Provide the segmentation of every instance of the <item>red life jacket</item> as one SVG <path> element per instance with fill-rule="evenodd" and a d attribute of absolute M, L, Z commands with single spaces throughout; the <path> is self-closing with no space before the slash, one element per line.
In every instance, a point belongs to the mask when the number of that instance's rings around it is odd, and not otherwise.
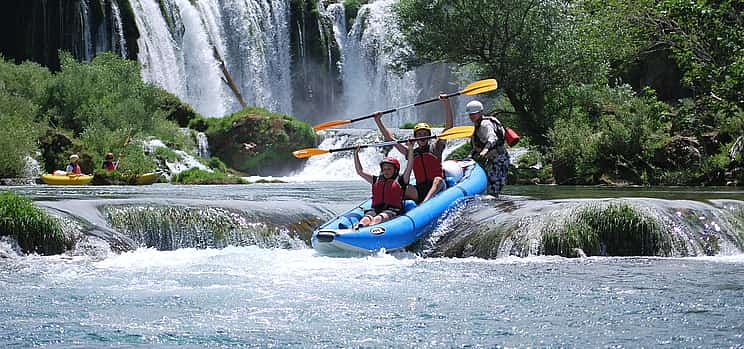
<path fill-rule="evenodd" d="M 399 175 L 391 179 L 386 179 L 381 176 L 379 177 L 375 177 L 375 181 L 372 187 L 372 207 L 379 211 L 380 211 L 390 208 L 401 210 L 403 206 L 404 187 L 399 183 Z"/>
<path fill-rule="evenodd" d="M 72 165 L 73 169 L 72 173 L 75 174 L 82 174 L 82 172 L 80 166 L 77 164 L 69 163 Z"/>
<path fill-rule="evenodd" d="M 413 170 L 417 183 L 423 183 L 433 181 L 435 177 L 439 177 L 444 178 L 443 167 L 442 169 L 441 159 L 433 154 L 428 147 L 426 149 L 418 148 L 414 149 Z"/>
<path fill-rule="evenodd" d="M 112 161 L 104 161 L 102 167 L 104 169 L 110 171 L 114 171 L 116 168 L 116 164 Z"/>

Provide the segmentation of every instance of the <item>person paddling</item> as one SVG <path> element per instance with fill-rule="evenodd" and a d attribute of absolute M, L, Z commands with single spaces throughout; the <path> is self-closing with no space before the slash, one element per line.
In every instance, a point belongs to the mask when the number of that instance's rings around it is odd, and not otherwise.
<path fill-rule="evenodd" d="M 406 197 L 413 200 L 418 204 L 429 199 L 446 188 L 442 166 L 442 158 L 443 152 L 446 146 L 446 140 L 440 138 L 432 145 L 429 139 L 416 141 L 417 146 L 414 150 L 414 161 L 413 170 L 416 181 L 416 186 L 410 185 L 406 192 Z M 443 132 L 453 127 L 453 115 L 450 103 L 446 94 L 440 94 L 439 98 L 442 103 L 445 110 L 445 125 Z M 431 126 L 426 123 L 422 122 L 415 125 L 413 132 L 414 138 L 426 137 L 432 134 Z M 385 138 L 386 141 L 394 139 L 392 133 L 384 125 L 381 120 L 382 113 L 378 112 L 374 118 L 378 128 Z M 404 154 L 408 152 L 410 147 L 402 144 L 395 144 L 397 150 Z"/>
<path fill-rule="evenodd" d="M 114 154 L 109 152 L 105 156 L 104 163 L 103 161 L 102 168 L 108 171 L 112 171 L 116 170 L 118 164 L 114 162 Z"/>
<path fill-rule="evenodd" d="M 70 162 L 66 167 L 66 171 L 67 175 L 82 175 L 82 172 L 80 167 L 78 163 L 80 157 L 76 154 L 74 154 L 70 156 Z"/>
<path fill-rule="evenodd" d="M 470 120 L 474 123 L 475 129 L 471 139 L 472 150 L 470 156 L 478 155 L 486 159 L 486 167 L 488 178 L 488 193 L 497 197 L 506 183 L 510 158 L 509 154 L 506 149 L 505 134 L 505 129 L 501 124 L 499 120 L 494 117 L 483 114 L 483 106 L 481 102 L 475 100 L 470 102 L 466 106 L 466 110 L 469 116 Z"/>
<path fill-rule="evenodd" d="M 363 227 L 380 223 L 391 219 L 400 214 L 404 207 L 403 201 L 406 188 L 411 174 L 413 161 L 413 148 L 411 142 L 409 142 L 408 160 L 407 165 L 402 175 L 400 175 L 400 164 L 398 160 L 392 157 L 385 157 L 380 163 L 380 174 L 376 176 L 365 172 L 361 164 L 359 157 L 359 146 L 354 150 L 354 158 L 356 173 L 372 185 L 372 208 L 366 211 L 355 228 Z"/>

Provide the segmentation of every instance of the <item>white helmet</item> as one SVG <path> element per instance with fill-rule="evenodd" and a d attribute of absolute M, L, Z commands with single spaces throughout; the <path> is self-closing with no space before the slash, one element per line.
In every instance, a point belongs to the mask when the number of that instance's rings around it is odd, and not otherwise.
<path fill-rule="evenodd" d="M 472 114 L 483 111 L 483 107 L 482 103 L 476 100 L 474 100 L 469 102 L 466 106 L 466 110 L 468 114 Z"/>

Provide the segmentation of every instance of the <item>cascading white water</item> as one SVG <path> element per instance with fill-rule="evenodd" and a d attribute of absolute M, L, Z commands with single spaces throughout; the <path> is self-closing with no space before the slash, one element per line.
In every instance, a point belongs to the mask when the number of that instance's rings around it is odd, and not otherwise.
<path fill-rule="evenodd" d="M 205 133 L 203 132 L 199 132 L 196 134 L 197 148 L 197 153 L 200 157 L 204 158 L 208 158 L 211 156 L 209 148 L 208 139 Z"/>
<path fill-rule="evenodd" d="M 306 164 L 301 171 L 287 178 L 288 180 L 297 181 L 336 180 L 342 181 L 351 180 L 363 180 L 356 173 L 353 160 L 353 151 L 346 151 L 314 156 L 308 159 Z M 375 130 L 361 129 L 345 129 L 326 133 L 325 138 L 317 148 L 324 149 L 334 149 L 353 146 L 357 144 L 369 144 L 383 141 L 380 133 Z M 393 148 L 386 154 L 383 148 L 365 148 L 360 150 L 360 161 L 366 172 L 375 173 L 379 168 L 379 161 L 386 155 L 396 157 L 400 162 L 402 167 L 406 165 L 405 156 Z M 467 139 L 449 140 L 442 157 L 446 158 L 449 154 L 467 141 Z M 397 138 L 404 139 L 411 135 L 411 130 L 404 130 L 394 129 L 393 131 Z M 434 129 L 435 133 L 439 133 L 439 129 Z"/>
<path fill-rule="evenodd" d="M 112 1 L 111 6 L 113 18 L 111 30 L 112 30 L 111 36 L 112 48 L 120 53 L 121 57 L 127 57 L 128 53 L 126 43 L 126 39 L 124 34 L 123 25 L 121 18 L 119 5 L 118 5 L 117 1 Z"/>
<path fill-rule="evenodd" d="M 235 2 L 204 0 L 194 4 L 186 0 L 166 0 L 165 3 L 173 10 L 166 21 L 156 1 L 132 0 L 137 24 L 141 34 L 138 42 L 140 46 L 139 60 L 143 67 L 143 78 L 157 84 L 194 106 L 198 112 L 206 116 L 222 116 L 240 108 L 239 102 L 227 85 L 222 83 L 225 78 L 220 68 L 220 63 L 214 55 L 214 50 L 218 53 L 247 104 L 261 106 L 276 112 L 292 114 L 291 95 L 289 41 L 288 24 L 289 10 L 287 1 L 254 0 Z M 171 33 L 167 23 L 172 23 L 176 33 Z"/>
<path fill-rule="evenodd" d="M 88 1 L 80 1 L 80 22 L 81 26 L 80 31 L 82 34 L 83 47 L 82 58 L 86 61 L 90 61 L 93 57 L 94 54 L 92 37 L 91 32 L 92 30 L 91 17 L 89 14 L 89 8 Z"/>
<path fill-rule="evenodd" d="M 112 51 L 118 53 L 121 57 L 126 58 L 128 53 L 126 43 L 118 0 L 112 0 L 102 1 L 99 5 L 103 8 L 101 20 L 96 28 L 93 27 L 93 19 L 91 15 L 91 5 L 92 0 L 81 0 L 79 5 L 81 45 L 77 49 L 80 51 L 76 53 L 81 60 L 88 61 L 92 60 L 97 52 Z M 110 4 L 110 12 L 106 9 L 106 4 Z"/>
<path fill-rule="evenodd" d="M 197 111 L 206 116 L 221 116 L 227 113 L 227 100 L 229 93 L 226 86 L 221 82 L 222 76 L 218 63 L 212 53 L 212 47 L 198 10 L 187 0 L 166 0 L 165 3 L 173 14 L 169 18 L 173 32 L 169 28 L 157 2 L 142 0 L 133 0 L 132 3 L 136 22 L 141 34 L 138 42 L 140 49 L 138 58 L 142 66 L 143 79 L 157 84 L 195 107 Z"/>
<path fill-rule="evenodd" d="M 413 103 L 417 96 L 415 72 L 411 71 L 398 75 L 390 70 L 389 65 L 398 51 L 408 49 L 397 44 L 401 40 L 396 40 L 401 34 L 391 13 L 391 7 L 398 0 L 378 0 L 361 7 L 349 33 L 336 33 L 336 37 L 342 38 L 339 42 L 342 48 L 342 72 L 344 91 L 344 115 L 364 115 L 374 111 L 387 109 Z M 399 112 L 388 120 L 392 119 L 391 126 L 415 120 L 415 111 L 407 109 Z M 337 16 L 330 16 L 329 12 L 338 8 L 329 7 L 326 11 L 327 15 L 335 19 L 334 31 L 345 30 L 345 26 L 338 22 Z M 364 125 L 372 126 L 371 121 Z"/>

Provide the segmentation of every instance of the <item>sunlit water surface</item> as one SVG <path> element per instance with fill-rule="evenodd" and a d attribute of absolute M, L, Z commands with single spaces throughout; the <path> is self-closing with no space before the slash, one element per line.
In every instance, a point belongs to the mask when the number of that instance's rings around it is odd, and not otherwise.
<path fill-rule="evenodd" d="M 132 252 L 102 256 L 13 257 L 0 260 L 0 347 L 100 348 L 105 347 L 413 347 L 418 348 L 493 347 L 744 347 L 744 259 L 743 255 L 684 258 L 595 258 L 569 259 L 547 256 L 523 258 L 475 259 L 422 258 L 411 253 L 383 254 L 360 258 L 333 258 L 318 256 L 310 249 L 290 250 L 249 247 L 163 251 L 142 248 Z M 361 182 L 338 183 L 303 183 L 223 187 L 201 187 L 158 185 L 150 187 L 92 187 L 60 190 L 44 186 L 14 188 L 38 200 L 78 201 L 83 199 L 112 200 L 124 199 L 260 201 L 278 208 L 288 202 L 316 204 L 335 212 L 366 196 L 368 188 Z M 512 187 L 506 194 L 585 197 L 606 195 L 612 192 L 587 188 L 578 193 L 567 188 Z M 671 190 L 673 196 L 698 196 L 706 193 Z M 334 192 L 340 188 L 349 194 L 340 199 Z M 724 192 L 707 191 L 708 195 L 722 197 Z M 618 196 L 634 196 L 625 191 Z"/>

